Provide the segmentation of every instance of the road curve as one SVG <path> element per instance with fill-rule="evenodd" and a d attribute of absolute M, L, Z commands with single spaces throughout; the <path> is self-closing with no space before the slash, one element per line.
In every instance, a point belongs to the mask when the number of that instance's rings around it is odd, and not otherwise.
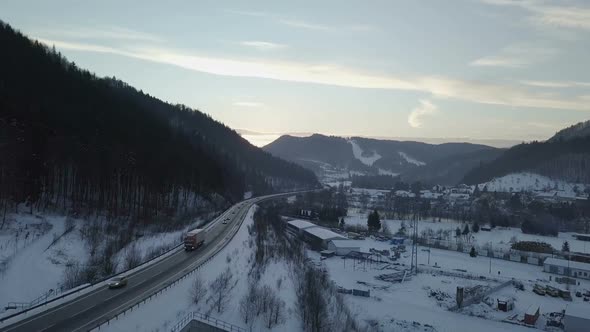
<path fill-rule="evenodd" d="M 107 319 L 115 316 L 130 306 L 148 297 L 156 291 L 195 268 L 227 244 L 245 217 L 249 209 L 256 203 L 261 201 L 296 194 L 290 193 L 258 197 L 244 201 L 233 206 L 205 227 L 207 230 L 205 244 L 194 252 L 186 252 L 181 249 L 165 258 L 133 273 L 128 275 L 128 286 L 115 290 L 109 289 L 106 285 L 83 295 L 73 298 L 69 301 L 6 326 L 0 325 L 0 332 L 41 331 L 88 331 Z M 226 217 L 230 219 L 227 224 L 222 224 Z"/>

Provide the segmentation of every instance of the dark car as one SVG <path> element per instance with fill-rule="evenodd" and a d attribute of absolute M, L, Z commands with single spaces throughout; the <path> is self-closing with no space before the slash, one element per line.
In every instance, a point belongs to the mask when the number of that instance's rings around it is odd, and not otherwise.
<path fill-rule="evenodd" d="M 108 284 L 108 287 L 112 289 L 125 287 L 127 284 L 127 278 L 124 276 L 119 276 L 121 277 L 116 277 L 110 280 Z"/>

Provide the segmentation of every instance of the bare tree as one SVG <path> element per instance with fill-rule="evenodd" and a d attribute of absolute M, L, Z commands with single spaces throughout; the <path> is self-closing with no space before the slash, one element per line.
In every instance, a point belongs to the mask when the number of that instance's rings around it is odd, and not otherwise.
<path fill-rule="evenodd" d="M 76 261 L 68 261 L 66 264 L 66 268 L 64 271 L 62 279 L 62 286 L 66 289 L 70 289 L 79 286 L 85 282 L 84 278 L 84 273 L 83 269 L 80 264 Z"/>
<path fill-rule="evenodd" d="M 141 253 L 135 244 L 133 244 L 126 250 L 124 259 L 125 267 L 126 270 L 132 269 L 140 265 L 142 260 Z"/>
<path fill-rule="evenodd" d="M 258 295 L 258 288 L 255 284 L 251 284 L 249 290 L 240 301 L 239 306 L 240 313 L 246 324 L 251 328 L 254 322 L 254 317 L 255 319 L 257 309 L 256 307 L 256 303 Z"/>
<path fill-rule="evenodd" d="M 228 267 L 215 279 L 211 282 L 209 287 L 211 291 L 211 294 L 207 301 L 211 301 L 213 305 L 212 308 L 216 309 L 219 314 L 226 309 L 225 308 L 230 299 L 231 291 L 235 285 L 233 281 L 233 275 L 231 271 Z"/>
<path fill-rule="evenodd" d="M 197 304 L 199 304 L 204 297 L 205 299 L 205 297 L 207 293 L 207 289 L 205 285 L 205 282 L 201 275 L 197 273 L 194 280 L 193 281 L 191 292 L 191 299 L 192 303 Z"/>
<path fill-rule="evenodd" d="M 284 301 L 279 298 L 275 292 L 271 292 L 268 302 L 268 307 L 264 314 L 265 321 L 266 327 L 270 329 L 279 324 L 283 323 L 285 319 L 285 308 L 286 306 Z"/>

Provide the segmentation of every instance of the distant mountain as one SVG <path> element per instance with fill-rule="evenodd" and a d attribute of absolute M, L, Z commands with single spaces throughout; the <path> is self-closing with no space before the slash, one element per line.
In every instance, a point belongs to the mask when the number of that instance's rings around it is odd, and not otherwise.
<path fill-rule="evenodd" d="M 282 136 L 275 141 L 267 145 L 263 149 L 277 156 L 300 164 L 313 170 L 321 176 L 327 173 L 333 174 L 335 170 L 365 174 L 385 174 L 400 175 L 403 179 L 412 181 L 416 180 L 446 184 L 455 184 L 472 167 L 491 160 L 499 155 L 502 150 L 479 144 L 461 143 L 430 144 L 410 141 L 383 140 L 355 137 L 347 139 L 341 137 L 327 136 L 315 134 L 309 137 L 295 137 L 287 135 Z"/>
<path fill-rule="evenodd" d="M 53 49 L 29 39 L 0 21 L 0 147 L 0 206 L 6 209 L 24 202 L 32 208 L 61 206 L 79 210 L 109 211 L 111 215 L 141 215 L 147 218 L 165 211 L 169 213 L 186 204 L 197 204 L 200 198 L 224 196 L 229 202 L 241 199 L 244 191 L 253 190 L 258 193 L 316 186 L 316 175 L 302 167 L 275 157 L 251 145 L 234 131 L 205 114 L 182 105 L 167 104 L 116 79 L 99 78 L 70 62 Z"/>
<path fill-rule="evenodd" d="M 512 173 L 529 172 L 542 175 L 553 179 L 576 183 L 590 183 L 590 145 L 589 122 L 587 121 L 560 131 L 546 142 L 536 142 L 520 144 L 509 149 L 496 159 L 473 169 L 465 175 L 464 182 L 472 184 L 486 182 Z"/>

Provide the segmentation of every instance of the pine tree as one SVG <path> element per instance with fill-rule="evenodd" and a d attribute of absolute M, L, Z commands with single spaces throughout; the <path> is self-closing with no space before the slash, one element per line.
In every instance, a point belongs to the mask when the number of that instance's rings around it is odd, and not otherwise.
<path fill-rule="evenodd" d="M 570 252 L 570 247 L 568 241 L 565 241 L 562 246 L 562 251 L 565 252 Z"/>
<path fill-rule="evenodd" d="M 370 232 L 371 231 L 378 231 L 381 227 L 380 217 L 378 212 L 379 211 L 375 210 L 373 212 L 368 215 L 367 225 Z"/>

